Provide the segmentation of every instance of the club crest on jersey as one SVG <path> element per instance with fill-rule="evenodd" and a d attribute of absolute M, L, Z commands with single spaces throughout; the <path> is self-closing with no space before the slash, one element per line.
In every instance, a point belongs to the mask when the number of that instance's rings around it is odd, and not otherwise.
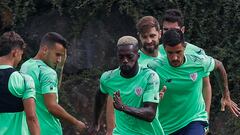
<path fill-rule="evenodd" d="M 143 91 L 141 87 L 137 87 L 136 89 L 135 87 L 135 93 L 137 96 L 141 96 L 143 92 Z"/>
<path fill-rule="evenodd" d="M 196 80 L 198 76 L 198 74 L 197 73 L 193 73 L 189 75 L 191 76 L 190 77 L 192 81 L 196 81 Z"/>

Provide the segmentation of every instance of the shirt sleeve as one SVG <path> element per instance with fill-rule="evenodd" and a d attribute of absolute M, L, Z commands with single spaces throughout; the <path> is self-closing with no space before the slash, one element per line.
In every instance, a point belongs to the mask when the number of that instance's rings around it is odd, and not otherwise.
<path fill-rule="evenodd" d="M 40 77 L 40 86 L 42 91 L 41 91 L 42 93 L 40 94 L 53 93 L 57 93 L 58 91 L 58 84 L 57 75 L 55 71 L 53 70 L 42 70 L 41 68 Z"/>
<path fill-rule="evenodd" d="M 187 54 L 191 54 L 202 55 L 206 55 L 205 51 L 201 48 L 197 46 L 186 42 L 186 46 L 187 44 L 185 51 Z"/>
<path fill-rule="evenodd" d="M 22 74 L 24 80 L 25 86 L 25 90 L 23 95 L 23 99 L 31 98 L 35 98 L 36 94 L 34 81 L 33 81 L 32 77 L 26 74 Z"/>
<path fill-rule="evenodd" d="M 33 79 L 29 76 L 25 74 L 20 74 L 20 73 L 16 71 L 17 72 L 12 73 L 9 80 L 8 87 L 10 91 L 14 96 L 25 99 L 31 98 L 35 98 L 35 87 Z"/>
<path fill-rule="evenodd" d="M 159 76 L 157 75 L 158 74 L 152 71 L 152 74 L 151 72 L 147 80 L 147 86 L 144 92 L 143 97 L 143 102 L 150 102 L 159 103 L 159 85 L 160 83 Z"/>
<path fill-rule="evenodd" d="M 214 70 L 215 66 L 215 62 L 214 58 L 213 58 L 209 56 L 205 55 L 203 59 L 203 63 L 201 64 L 203 64 L 204 72 L 204 77 L 209 76 L 210 72 Z"/>

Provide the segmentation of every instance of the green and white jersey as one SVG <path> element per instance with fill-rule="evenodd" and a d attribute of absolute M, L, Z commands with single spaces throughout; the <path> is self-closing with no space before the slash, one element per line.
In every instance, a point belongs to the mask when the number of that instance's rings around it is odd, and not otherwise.
<path fill-rule="evenodd" d="M 158 56 L 156 57 L 154 57 L 147 55 L 140 50 L 138 51 L 140 55 L 140 56 L 138 60 L 139 65 L 141 65 L 143 67 L 147 67 L 147 65 L 149 62 L 150 61 L 154 60 L 156 58 L 160 58 L 160 56 L 161 56 L 159 52 L 158 51 Z"/>
<path fill-rule="evenodd" d="M 30 134 L 28 128 L 26 120 L 26 117 L 24 112 L 17 112 L 15 113 L 0 113 L 0 135 L 28 135 Z M 34 83 L 31 77 L 27 75 L 21 74 L 17 71 L 14 71 L 10 76 L 8 83 L 8 88 L 11 94 L 22 99 L 35 98 L 35 88 Z M 8 65 L 0 65 L 0 69 L 1 69 L 14 68 Z"/>
<path fill-rule="evenodd" d="M 206 55 L 204 50 L 201 48 L 187 42 L 185 42 L 186 44 L 185 52 L 183 52 L 187 54 L 200 55 Z M 166 54 L 165 50 L 163 46 L 163 44 L 162 44 L 160 45 L 159 46 L 159 51 L 162 56 L 165 56 Z"/>
<path fill-rule="evenodd" d="M 157 74 L 152 70 L 147 68 L 139 67 L 138 74 L 131 78 L 125 78 L 121 76 L 119 68 L 105 72 L 102 75 L 100 79 L 100 91 L 113 97 L 114 92 L 120 91 L 121 98 L 123 103 L 128 106 L 138 108 L 143 107 L 143 102 L 148 102 L 159 103 L 159 78 Z M 115 109 L 114 108 L 116 126 L 113 132 L 114 135 L 162 135 L 164 134 L 161 126 L 156 116 L 153 122 L 149 122 L 142 120 L 130 115 Z"/>
<path fill-rule="evenodd" d="M 20 71 L 29 75 L 32 77 L 35 83 L 36 91 L 36 108 L 37 116 L 39 120 L 40 128 L 41 135 L 62 135 L 62 130 L 61 125 L 59 119 L 55 117 L 49 112 L 44 103 L 44 94 L 53 93 L 55 93 L 57 96 L 56 102 L 58 102 L 58 81 L 56 71 L 51 68 L 44 63 L 43 61 L 34 59 L 29 59 L 29 60 L 23 63 Z"/>
<path fill-rule="evenodd" d="M 156 59 L 148 64 L 148 67 L 152 69 L 158 73 L 161 82 L 160 87 L 161 89 L 165 85 L 167 86 L 167 90 L 164 95 L 164 97 L 159 104 L 159 120 L 164 130 L 165 134 L 170 134 L 184 127 L 188 124 L 193 121 L 208 121 L 208 116 L 205 110 L 205 105 L 204 100 L 202 94 L 202 89 L 203 83 L 202 79 L 210 74 L 208 73 L 213 70 L 215 65 L 214 60 L 212 57 L 200 55 L 195 55 L 185 54 L 185 60 L 184 64 L 179 67 L 172 67 L 168 62 L 167 57 L 163 57 L 160 59 Z"/>

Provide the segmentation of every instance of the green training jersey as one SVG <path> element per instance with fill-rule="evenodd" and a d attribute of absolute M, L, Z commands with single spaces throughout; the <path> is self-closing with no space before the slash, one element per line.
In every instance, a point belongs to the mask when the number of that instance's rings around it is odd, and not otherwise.
<path fill-rule="evenodd" d="M 28 126 L 27 127 L 26 117 L 24 112 L 17 112 L 13 113 L 0 113 L 0 135 L 29 135 Z M 8 88 L 11 94 L 22 99 L 35 98 L 35 90 L 34 83 L 31 77 L 27 75 L 21 74 L 17 71 L 14 71 L 10 76 L 8 83 Z M 14 68 L 8 65 L 0 65 L 0 69 L 1 69 Z"/>
<path fill-rule="evenodd" d="M 23 63 L 20 71 L 24 73 L 29 74 L 33 79 L 35 83 L 36 91 L 36 108 L 37 116 L 39 120 L 40 128 L 41 135 L 62 135 L 62 130 L 61 125 L 59 119 L 52 115 L 48 110 L 44 103 L 44 94 L 53 93 L 57 95 L 56 103 L 57 101 L 58 103 L 58 81 L 56 71 L 51 68 L 44 63 L 43 61 L 34 59 L 29 59 L 29 60 Z"/>
<path fill-rule="evenodd" d="M 138 60 L 139 65 L 144 66 L 142 67 L 147 67 L 147 65 L 149 62 L 150 61 L 154 60 L 156 58 L 160 58 L 160 56 L 161 56 L 159 52 L 158 51 L 158 56 L 156 57 L 154 57 L 147 55 L 140 50 L 138 51 L 140 55 L 140 56 Z"/>
<path fill-rule="evenodd" d="M 201 48 L 187 42 L 185 42 L 186 44 L 185 52 L 183 53 L 190 54 L 195 54 L 202 55 L 206 55 L 204 50 Z M 166 55 L 166 53 L 164 49 L 163 44 L 159 45 L 159 51 L 161 55 Z"/>
<path fill-rule="evenodd" d="M 159 78 L 157 74 L 153 71 L 151 69 L 140 67 L 138 73 L 134 77 L 130 78 L 125 78 L 120 75 L 120 69 L 111 70 L 103 73 L 100 79 L 100 91 L 113 97 L 113 92 L 120 91 L 121 98 L 123 103 L 128 106 L 138 108 L 143 107 L 143 102 L 148 102 L 159 103 Z M 113 132 L 114 135 L 162 135 L 164 134 L 161 126 L 158 120 L 156 115 L 155 119 L 151 122 L 148 122 L 135 117 L 115 109 L 114 108 L 116 126 Z"/>
<path fill-rule="evenodd" d="M 144 66 L 142 67 L 147 67 L 147 65 L 149 62 L 150 61 L 154 60 L 156 58 L 160 58 L 162 56 L 166 55 L 166 53 L 162 44 L 160 46 L 159 44 L 159 49 L 158 56 L 156 57 L 154 57 L 147 55 L 140 50 L 139 51 L 140 56 L 138 60 L 139 65 Z M 185 53 L 189 54 L 193 54 L 206 55 L 204 50 L 203 49 L 196 46 L 187 42 L 186 41 L 186 46 Z"/>
<path fill-rule="evenodd" d="M 166 134 L 170 134 L 184 127 L 193 121 L 208 121 L 208 116 L 205 110 L 205 105 L 204 100 L 202 94 L 202 87 L 203 83 L 202 79 L 210 74 L 208 73 L 213 70 L 215 65 L 214 59 L 208 56 L 204 55 L 195 55 L 185 54 L 185 60 L 184 64 L 178 67 L 172 67 L 168 62 L 167 57 L 163 57 L 155 60 L 149 63 L 148 67 L 152 69 L 158 73 L 161 82 L 160 87 L 167 86 L 167 90 L 164 95 L 164 97 L 159 104 L 159 119 L 165 133 Z"/>

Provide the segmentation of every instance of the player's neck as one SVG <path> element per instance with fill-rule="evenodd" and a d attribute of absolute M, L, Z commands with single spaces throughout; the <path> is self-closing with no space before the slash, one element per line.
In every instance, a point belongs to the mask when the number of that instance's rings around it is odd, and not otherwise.
<path fill-rule="evenodd" d="M 13 66 L 14 64 L 12 63 L 14 63 L 12 59 L 11 59 L 7 56 L 2 56 L 4 57 L 0 57 L 0 65 L 6 65 Z"/>

